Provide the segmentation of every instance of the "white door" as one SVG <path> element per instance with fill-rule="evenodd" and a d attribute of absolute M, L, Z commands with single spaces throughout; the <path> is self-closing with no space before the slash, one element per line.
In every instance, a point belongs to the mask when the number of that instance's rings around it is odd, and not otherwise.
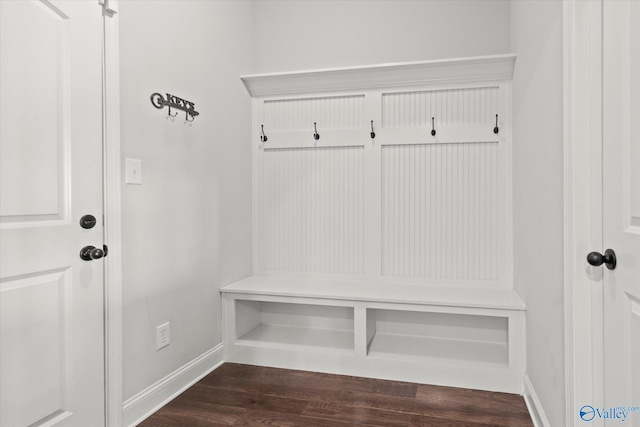
<path fill-rule="evenodd" d="M 81 261 L 79 254 L 84 246 L 103 248 L 102 199 L 102 9 L 96 1 L 0 0 L 0 180 L 0 425 L 4 427 L 41 426 L 74 426 L 91 427 L 104 425 L 103 260 Z M 88 213 L 98 220 L 93 228 L 83 229 L 79 220 Z"/>
<path fill-rule="evenodd" d="M 605 409 L 610 410 L 604 417 L 607 425 L 618 425 L 626 417 L 625 425 L 640 426 L 640 412 L 625 412 L 621 408 L 640 407 L 640 1 L 604 1 L 603 16 L 603 235 L 604 249 L 612 248 L 617 256 L 617 267 L 613 270 L 604 269 L 604 359 Z"/>

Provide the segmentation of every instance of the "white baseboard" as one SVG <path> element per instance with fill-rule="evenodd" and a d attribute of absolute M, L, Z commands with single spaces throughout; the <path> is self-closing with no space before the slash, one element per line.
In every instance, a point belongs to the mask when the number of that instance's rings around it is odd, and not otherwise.
<path fill-rule="evenodd" d="M 221 343 L 191 361 L 123 403 L 123 425 L 133 427 L 139 424 L 181 393 L 218 367 L 223 363 L 223 344 Z"/>
<path fill-rule="evenodd" d="M 528 376 L 525 373 L 524 382 L 524 399 L 535 427 L 549 427 L 551 426 L 549 422 L 539 399 Z"/>

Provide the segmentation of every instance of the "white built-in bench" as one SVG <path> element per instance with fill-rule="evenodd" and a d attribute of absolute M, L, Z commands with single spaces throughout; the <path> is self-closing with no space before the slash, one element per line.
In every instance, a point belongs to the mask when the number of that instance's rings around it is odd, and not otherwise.
<path fill-rule="evenodd" d="M 460 387 L 517 393 L 522 393 L 525 353 L 525 305 L 513 290 L 462 286 L 438 286 L 421 284 L 326 280 L 286 277 L 261 277 L 253 276 L 222 288 L 225 353 L 225 360 L 232 362 Z"/>
<path fill-rule="evenodd" d="M 242 80 L 252 97 L 253 267 L 254 276 L 222 288 L 226 361 L 518 393 L 523 390 L 525 331 L 524 304 L 512 289 L 513 268 L 511 129 L 511 83 L 516 55 L 491 56 L 243 76 Z M 294 276 L 335 278 L 327 281 Z"/>

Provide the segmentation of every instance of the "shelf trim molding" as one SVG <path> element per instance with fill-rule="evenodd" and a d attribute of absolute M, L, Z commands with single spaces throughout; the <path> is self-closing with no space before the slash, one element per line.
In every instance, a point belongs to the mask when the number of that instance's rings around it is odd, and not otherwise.
<path fill-rule="evenodd" d="M 495 55 L 395 63 L 390 63 L 360 66 L 247 75 L 241 76 L 241 80 L 252 97 L 343 91 L 366 90 L 455 83 L 512 80 L 516 57 L 515 53 Z"/>

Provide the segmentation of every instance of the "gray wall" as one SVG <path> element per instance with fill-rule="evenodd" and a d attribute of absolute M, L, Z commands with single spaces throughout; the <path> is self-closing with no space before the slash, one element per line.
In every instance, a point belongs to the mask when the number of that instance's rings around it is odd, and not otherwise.
<path fill-rule="evenodd" d="M 509 18 L 510 2 L 506 0 L 477 0 L 381 1 L 256 1 L 254 7 L 254 21 L 255 35 L 253 47 L 254 73 L 325 68 L 383 63 L 509 53 Z"/>
<path fill-rule="evenodd" d="M 128 399 L 221 342 L 219 287 L 251 274 L 251 119 L 250 99 L 238 76 L 250 72 L 251 20 L 251 3 L 242 1 L 123 1 L 120 8 L 122 149 L 124 157 L 143 159 L 143 185 L 122 185 L 123 249 L 124 398 Z M 200 114 L 191 127 L 184 123 L 184 114 L 178 114 L 174 122 L 166 119 L 167 109 L 156 110 L 148 99 L 153 92 L 170 93 L 194 102 Z M 155 326 L 171 321 L 171 344 L 159 352 L 155 347 Z"/>
<path fill-rule="evenodd" d="M 564 345 L 563 194 L 563 41 L 562 18 L 563 6 L 561 1 L 533 1 L 517 0 L 511 6 L 512 49 L 517 55 L 513 86 L 513 103 L 514 123 L 513 127 L 514 265 L 515 288 L 527 301 L 527 372 L 552 426 L 564 426 Z"/>

